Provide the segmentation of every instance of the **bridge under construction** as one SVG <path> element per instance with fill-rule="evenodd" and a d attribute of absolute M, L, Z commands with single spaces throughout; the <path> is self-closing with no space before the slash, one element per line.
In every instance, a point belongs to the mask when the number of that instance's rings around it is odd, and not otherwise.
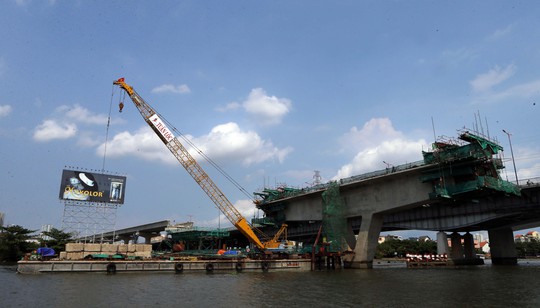
<path fill-rule="evenodd" d="M 380 231 L 401 230 L 424 230 L 441 231 L 439 243 L 446 242 L 447 231 L 451 234 L 455 259 L 471 257 L 470 247 L 458 248 L 464 242 L 468 246 L 470 233 L 463 235 L 457 233 L 485 230 L 489 233 L 494 264 L 513 263 L 517 261 L 513 239 L 513 229 L 540 223 L 539 188 L 533 184 L 523 188 L 501 178 L 500 174 L 504 166 L 501 152 L 503 148 L 496 141 L 476 132 L 462 129 L 456 139 L 441 139 L 434 143 L 431 151 L 423 152 L 423 160 L 331 182 L 304 188 L 282 187 L 264 189 L 256 194 L 260 199 L 257 205 L 265 214 L 265 218 L 254 221 L 260 224 L 279 224 L 285 222 L 289 225 L 288 235 L 292 239 L 303 241 L 312 240 L 321 228 L 325 240 L 332 250 L 355 252 L 348 255 L 347 265 L 353 268 L 371 268 Z"/>

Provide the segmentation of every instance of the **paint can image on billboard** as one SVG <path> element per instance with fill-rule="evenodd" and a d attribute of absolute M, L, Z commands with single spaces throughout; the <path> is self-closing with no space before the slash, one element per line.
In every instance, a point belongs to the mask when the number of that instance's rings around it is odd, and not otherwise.
<path fill-rule="evenodd" d="M 96 173 L 76 170 L 63 170 L 59 199 L 65 200 L 112 203 L 123 204 L 125 191 L 126 177 L 122 176 Z"/>

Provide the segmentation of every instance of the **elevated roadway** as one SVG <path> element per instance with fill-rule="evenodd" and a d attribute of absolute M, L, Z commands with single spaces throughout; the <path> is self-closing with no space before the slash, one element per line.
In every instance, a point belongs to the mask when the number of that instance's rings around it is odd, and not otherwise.
<path fill-rule="evenodd" d="M 461 245 L 463 238 L 457 238 L 459 232 L 488 230 L 494 263 L 513 263 L 516 258 L 513 236 L 514 229 L 535 224 L 540 221 L 539 188 L 535 184 L 520 188 L 500 178 L 498 170 L 504 168 L 500 159 L 494 157 L 503 148 L 487 138 L 464 131 L 460 136 L 462 143 L 436 143 L 434 152 L 424 152 L 424 161 L 390 168 L 337 181 L 339 198 L 330 202 L 325 193 L 330 189 L 328 185 L 313 188 L 297 190 L 284 187 L 276 190 L 267 190 L 260 194 L 263 200 L 257 206 L 265 212 L 267 219 L 278 223 L 285 222 L 289 225 L 288 238 L 306 239 L 311 238 L 321 224 L 328 226 L 329 217 L 328 212 L 331 207 L 342 206 L 341 222 L 346 228 L 342 234 L 349 248 L 354 250 L 354 256 L 348 262 L 352 268 L 371 268 L 380 231 L 416 229 L 452 232 L 456 245 Z M 473 251 L 468 246 L 463 253 L 471 255 Z M 464 242 L 471 242 L 468 234 Z"/>
<path fill-rule="evenodd" d="M 96 242 L 94 241 L 103 242 L 110 242 L 118 240 L 123 240 L 126 244 L 131 240 L 136 241 L 138 237 L 142 237 L 145 239 L 145 243 L 150 243 L 150 239 L 160 234 L 160 232 L 165 231 L 165 228 L 170 225 L 170 220 L 164 220 L 162 221 L 154 222 L 136 226 L 120 229 L 100 234 L 97 234 L 83 238 L 79 239 L 80 241 L 91 242 Z"/>

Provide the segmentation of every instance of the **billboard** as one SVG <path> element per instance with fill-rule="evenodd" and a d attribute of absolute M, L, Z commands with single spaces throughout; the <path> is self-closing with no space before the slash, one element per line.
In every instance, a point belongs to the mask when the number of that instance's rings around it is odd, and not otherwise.
<path fill-rule="evenodd" d="M 61 200 L 98 202 L 120 204 L 124 204 L 124 200 L 126 181 L 126 177 L 122 176 L 96 173 L 78 170 L 69 170 L 63 169 L 59 197 Z"/>

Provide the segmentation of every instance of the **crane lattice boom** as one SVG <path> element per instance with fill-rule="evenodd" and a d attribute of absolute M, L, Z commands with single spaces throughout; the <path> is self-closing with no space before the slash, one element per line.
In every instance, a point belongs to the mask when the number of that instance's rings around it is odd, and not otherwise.
<path fill-rule="evenodd" d="M 186 149 L 168 128 L 158 115 L 156 111 L 140 97 L 132 87 L 125 83 L 124 78 L 121 78 L 113 83 L 126 91 L 146 122 L 150 126 L 180 163 L 210 198 L 218 208 L 237 229 L 260 249 L 264 249 L 265 246 L 254 233 L 247 221 L 228 199 Z"/>

